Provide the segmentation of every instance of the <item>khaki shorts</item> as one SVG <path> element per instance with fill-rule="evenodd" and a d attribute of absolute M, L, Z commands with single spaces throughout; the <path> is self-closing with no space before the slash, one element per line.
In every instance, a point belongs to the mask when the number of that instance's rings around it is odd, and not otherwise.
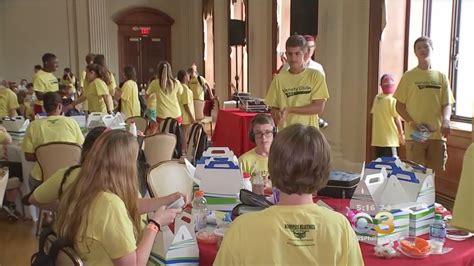
<path fill-rule="evenodd" d="M 415 162 L 432 169 L 439 175 L 443 175 L 444 173 L 446 162 L 448 157 L 446 145 L 446 142 L 442 140 L 428 140 L 425 142 L 417 142 L 412 140 L 406 141 L 406 153 L 407 159 Z"/>

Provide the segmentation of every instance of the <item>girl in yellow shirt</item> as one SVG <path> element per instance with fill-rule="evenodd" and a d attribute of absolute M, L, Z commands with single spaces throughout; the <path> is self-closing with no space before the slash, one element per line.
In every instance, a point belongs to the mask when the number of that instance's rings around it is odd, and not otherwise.
<path fill-rule="evenodd" d="M 180 123 L 182 122 L 181 111 L 179 104 L 178 98 L 182 92 L 182 87 L 179 81 L 172 76 L 172 72 L 171 65 L 165 61 L 161 61 L 158 65 L 157 70 L 157 74 L 158 78 L 151 82 L 146 93 L 148 97 L 149 96 L 155 93 L 157 104 L 157 120 L 158 124 L 162 121 L 168 117 L 174 118 Z"/>
<path fill-rule="evenodd" d="M 97 139 L 90 152 L 95 155 L 85 158 L 78 176 L 64 195 L 59 204 L 57 224 L 57 232 L 59 236 L 74 244 L 74 248 L 87 265 L 145 265 L 148 260 L 155 238 L 160 228 L 173 222 L 180 209 L 168 209 L 164 206 L 154 213 L 142 235 L 141 240 L 137 241 L 140 230 L 139 208 L 137 202 L 138 188 L 136 164 L 136 159 L 138 155 L 138 144 L 135 138 L 128 132 L 121 130 L 112 130 L 103 134 Z"/>
<path fill-rule="evenodd" d="M 124 76 L 126 80 L 122 86 L 122 88 L 117 88 L 115 96 L 116 100 L 121 100 L 121 110 L 120 110 L 124 117 L 124 119 L 135 116 L 140 116 L 140 105 L 138 93 L 138 86 L 136 82 L 136 72 L 134 66 L 125 66 L 124 69 Z"/>
<path fill-rule="evenodd" d="M 186 85 L 189 81 L 189 74 L 185 70 L 181 70 L 177 72 L 177 77 L 183 87 L 183 91 L 179 100 L 183 119 L 182 124 L 183 134 L 181 135 L 182 139 L 182 150 L 186 152 L 187 146 L 187 140 L 189 132 L 190 127 L 195 121 L 195 116 L 193 98 L 193 93 L 191 89 Z"/>
<path fill-rule="evenodd" d="M 110 84 L 109 76 L 107 74 L 106 69 L 96 64 L 86 66 L 86 78 L 90 81 L 86 91 L 72 103 L 68 106 L 63 109 L 65 113 L 66 112 L 73 108 L 78 104 L 84 102 L 87 98 L 89 112 L 100 112 L 104 114 L 111 113 L 113 109 L 111 97 L 106 84 Z"/>

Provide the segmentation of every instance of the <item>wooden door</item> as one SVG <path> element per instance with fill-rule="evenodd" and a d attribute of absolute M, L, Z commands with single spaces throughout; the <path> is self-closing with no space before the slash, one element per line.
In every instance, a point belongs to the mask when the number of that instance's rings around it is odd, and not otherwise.
<path fill-rule="evenodd" d="M 156 9 L 141 7 L 126 10 L 116 16 L 115 21 L 118 26 L 119 67 L 121 73 L 126 65 L 130 65 L 134 66 L 137 72 L 137 81 L 140 87 L 145 86 L 150 78 L 156 71 L 156 67 L 159 61 L 165 60 L 171 63 L 171 26 L 175 21 L 165 13 Z M 119 81 L 124 81 L 121 74 Z"/>

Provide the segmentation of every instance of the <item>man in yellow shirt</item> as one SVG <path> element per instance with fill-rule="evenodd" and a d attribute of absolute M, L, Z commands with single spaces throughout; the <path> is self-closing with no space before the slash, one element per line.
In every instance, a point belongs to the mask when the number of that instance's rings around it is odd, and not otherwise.
<path fill-rule="evenodd" d="M 196 100 L 200 100 L 204 101 L 205 99 L 205 92 L 208 91 L 210 98 L 210 99 L 214 99 L 214 96 L 212 90 L 209 86 L 208 82 L 207 81 L 204 77 L 199 75 L 196 64 L 192 64 L 190 68 L 188 70 L 190 77 L 188 84 L 189 87 L 193 93 L 193 99 Z"/>
<path fill-rule="evenodd" d="M 377 158 L 384 157 L 390 157 L 397 156 L 397 148 L 400 144 L 404 145 L 405 139 L 401 119 L 396 110 L 396 100 L 392 95 L 395 89 L 395 81 L 391 75 L 386 74 L 381 77 L 380 85 L 382 89 L 382 93 L 379 93 L 375 98 L 371 109 L 372 119 L 372 140 L 371 144 L 375 149 Z"/>
<path fill-rule="evenodd" d="M 43 55 L 42 60 L 43 64 L 43 68 L 36 73 L 33 78 L 33 85 L 37 100 L 35 104 L 34 109 L 35 113 L 39 113 L 43 112 L 43 97 L 44 93 L 49 92 L 55 92 L 59 90 L 59 83 L 57 78 L 53 74 L 58 67 L 58 60 L 55 54 L 47 53 Z"/>
<path fill-rule="evenodd" d="M 305 67 L 304 57 L 307 52 L 307 46 L 306 41 L 302 35 L 291 35 L 286 42 L 286 55 L 288 59 L 288 63 L 290 67 L 288 71 L 283 71 L 275 76 L 271 84 L 266 97 L 266 104 L 271 107 L 272 116 L 279 129 L 281 129 L 292 124 L 298 123 L 319 127 L 319 120 L 318 115 L 324 111 L 325 103 L 329 95 L 324 75 L 319 71 Z"/>
<path fill-rule="evenodd" d="M 7 83 L 5 80 L 0 79 L 0 117 L 4 117 L 7 116 L 12 117 L 16 116 L 16 109 L 19 108 L 18 99 L 17 101 L 17 96 L 13 91 L 8 88 Z"/>
<path fill-rule="evenodd" d="M 433 47 L 431 39 L 424 37 L 419 37 L 414 44 L 414 50 L 418 60 L 418 66 L 406 72 L 401 79 L 394 96 L 397 100 L 396 108 L 401 117 L 406 121 L 406 149 L 407 159 L 416 162 L 434 170 L 437 175 L 443 175 L 447 158 L 446 137 L 450 132 L 450 124 L 451 110 L 454 99 L 447 77 L 439 71 L 431 69 L 431 55 Z M 428 139 L 423 142 L 419 142 L 413 139 L 412 134 L 422 130 L 422 128 L 427 128 L 431 133 Z"/>
<path fill-rule="evenodd" d="M 325 186 L 328 180 L 330 165 L 330 146 L 322 134 L 316 127 L 293 124 L 280 131 L 273 142 L 269 157 L 269 171 L 273 185 L 281 191 L 280 202 L 262 211 L 244 214 L 235 219 L 226 233 L 213 265 L 364 265 L 356 235 L 348 221 L 343 215 L 320 206 L 314 204 L 312 194 Z"/>
<path fill-rule="evenodd" d="M 261 176 L 266 177 L 268 176 L 268 156 L 274 137 L 276 133 L 276 128 L 272 119 L 269 115 L 259 114 L 253 118 L 251 122 L 251 126 L 249 130 L 249 136 L 250 140 L 256 144 L 255 148 L 245 153 L 239 157 L 239 162 L 241 166 L 241 170 L 250 174 L 253 175 L 260 171 Z"/>
<path fill-rule="evenodd" d="M 47 117 L 33 121 L 28 127 L 22 144 L 22 149 L 25 154 L 26 161 L 36 161 L 35 151 L 38 146 L 51 142 L 59 141 L 76 143 L 82 145 L 84 137 L 79 126 L 75 120 L 61 115 L 62 109 L 62 100 L 60 94 L 53 92 L 48 92 L 44 94 L 44 107 L 47 113 Z M 41 169 L 37 163 L 36 163 L 32 170 L 30 178 L 30 187 L 33 189 L 42 183 L 42 174 Z"/>

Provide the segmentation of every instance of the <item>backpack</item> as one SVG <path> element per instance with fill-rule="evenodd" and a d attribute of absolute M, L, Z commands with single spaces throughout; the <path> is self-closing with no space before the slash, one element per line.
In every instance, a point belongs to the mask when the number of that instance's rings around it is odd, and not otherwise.
<path fill-rule="evenodd" d="M 181 129 L 179 124 L 176 119 L 169 117 L 163 121 L 163 123 L 161 131 L 163 133 L 170 133 L 175 135 L 177 139 L 175 150 L 173 158 L 179 159 L 180 158 L 182 154 L 181 147 Z"/>
<path fill-rule="evenodd" d="M 208 147 L 208 137 L 206 133 L 202 124 L 200 123 L 194 123 L 191 127 L 191 128 L 188 141 L 188 146 L 187 153 L 188 159 L 191 163 L 195 165 L 197 161 L 201 158 L 203 153 Z"/>
<path fill-rule="evenodd" d="M 45 243 L 47 238 L 51 235 L 57 236 L 54 232 L 51 227 L 47 227 L 42 230 L 39 239 L 39 248 L 38 252 L 32 255 L 31 260 L 31 266 L 54 266 L 56 263 L 56 259 L 61 248 L 68 247 L 72 247 L 72 245 L 67 241 L 63 239 L 57 238 L 52 244 L 47 255 L 45 252 Z"/>

